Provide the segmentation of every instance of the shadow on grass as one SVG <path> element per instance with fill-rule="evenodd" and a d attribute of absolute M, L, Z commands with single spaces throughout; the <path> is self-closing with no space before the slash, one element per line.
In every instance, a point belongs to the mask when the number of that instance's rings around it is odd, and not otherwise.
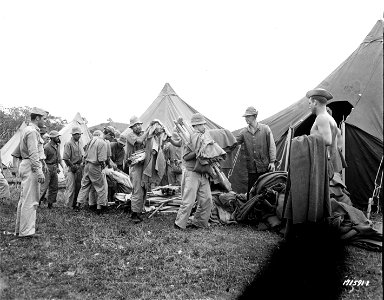
<path fill-rule="evenodd" d="M 344 245 L 340 239 L 337 232 L 320 226 L 311 227 L 310 233 L 305 234 L 299 238 L 293 240 L 280 242 L 278 247 L 274 249 L 272 254 L 257 274 L 251 284 L 247 286 L 243 294 L 238 298 L 239 300 L 252 299 L 313 299 L 318 300 L 335 299 L 339 299 L 343 288 L 344 274 L 346 258 L 346 250 Z"/>

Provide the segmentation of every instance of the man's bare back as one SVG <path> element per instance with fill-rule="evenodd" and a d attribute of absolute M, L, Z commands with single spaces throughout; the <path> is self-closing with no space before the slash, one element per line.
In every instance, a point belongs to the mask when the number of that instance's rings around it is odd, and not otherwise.
<path fill-rule="evenodd" d="M 324 140 L 328 150 L 329 155 L 331 156 L 335 153 L 337 144 L 337 136 L 339 131 L 336 122 L 331 115 L 326 112 L 317 115 L 314 123 L 311 129 L 310 134 L 316 134 L 322 136 L 323 140 Z"/>

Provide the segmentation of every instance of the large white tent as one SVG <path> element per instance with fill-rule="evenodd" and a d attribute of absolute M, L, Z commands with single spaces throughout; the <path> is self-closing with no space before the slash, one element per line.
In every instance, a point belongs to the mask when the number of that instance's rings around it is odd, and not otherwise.
<path fill-rule="evenodd" d="M 4 167 L 11 167 L 12 165 L 12 161 L 13 159 L 11 153 L 15 150 L 18 145 L 20 141 L 20 136 L 22 131 L 27 125 L 24 121 L 20 126 L 16 132 L 6 144 L 2 147 L 0 151 L 1 153 L 1 157 L 2 163 Z"/>
<path fill-rule="evenodd" d="M 81 128 L 82 133 L 81 138 L 80 140 L 83 146 L 84 146 L 91 140 L 92 136 L 86 124 L 80 114 L 81 113 L 77 113 L 71 122 L 70 122 L 66 125 L 59 131 L 60 135 L 61 142 L 60 147 L 60 152 L 63 156 L 64 147 L 65 143 L 69 141 L 70 140 L 72 136 L 71 134 L 72 128 L 76 126 Z"/>

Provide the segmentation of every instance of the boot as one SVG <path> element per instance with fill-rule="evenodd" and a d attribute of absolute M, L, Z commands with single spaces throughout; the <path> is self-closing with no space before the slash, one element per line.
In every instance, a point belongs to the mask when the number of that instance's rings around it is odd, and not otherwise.
<path fill-rule="evenodd" d="M 142 222 L 143 220 L 139 214 L 135 212 L 133 212 L 131 216 L 132 221 L 137 224 L 138 223 Z"/>

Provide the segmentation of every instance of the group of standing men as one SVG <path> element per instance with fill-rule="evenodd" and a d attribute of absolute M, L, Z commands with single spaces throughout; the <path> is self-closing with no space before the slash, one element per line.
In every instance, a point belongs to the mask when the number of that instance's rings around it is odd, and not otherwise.
<path fill-rule="evenodd" d="M 64 147 L 63 159 L 68 169 L 67 175 L 66 198 L 68 206 L 77 208 L 88 201 L 89 206 L 100 213 L 108 204 L 108 185 L 105 173 L 105 167 L 123 170 L 128 166 L 133 188 L 131 199 L 131 219 L 136 223 L 140 223 L 147 191 L 142 181 L 143 162 L 131 162 L 132 155 L 143 150 L 149 133 L 148 129 L 142 130 L 142 122 L 134 115 L 130 120 L 129 126 L 132 130 L 124 137 L 120 135 L 116 141 L 114 127 L 106 127 L 103 134 L 99 129 L 94 132 L 92 140 L 83 148 L 80 142 L 81 129 L 77 127 L 72 128 L 72 138 Z M 58 145 L 60 141 L 58 132 L 50 131 L 50 142 L 43 147 L 44 142 L 39 132 L 46 120 L 47 112 L 34 107 L 31 112 L 31 123 L 22 131 L 18 153 L 13 155 L 21 159 L 18 169 L 21 180 L 22 190 L 17 210 L 15 234 L 21 237 L 36 235 L 35 230 L 36 210 L 41 196 L 40 187 L 43 183 L 43 194 L 49 187 L 48 198 L 49 208 L 56 201 L 58 165 L 62 163 Z M 193 148 L 192 144 L 183 142 L 175 132 L 167 141 L 164 150 L 172 153 L 168 157 L 168 165 L 177 164 L 182 160 L 182 175 L 177 172 L 181 184 L 182 202 L 173 226 L 178 229 L 184 229 L 189 226 L 194 227 L 207 227 L 212 205 L 212 198 L 208 174 L 196 171 L 197 149 Z M 261 174 L 275 170 L 276 148 L 272 133 L 268 126 L 257 122 L 258 111 L 253 107 L 249 107 L 243 116 L 248 126 L 242 130 L 236 138 L 238 144 L 244 144 L 248 174 L 248 193 Z M 333 118 L 325 113 L 325 103 L 331 96 L 321 90 L 312 90 L 308 97 L 311 110 L 317 117 L 311 133 L 322 136 L 327 147 L 335 145 L 337 127 Z M 190 120 L 193 130 L 191 137 L 205 133 L 206 120 L 201 114 L 195 113 Z M 188 224 L 190 214 L 195 203 L 197 207 L 192 223 Z"/>

